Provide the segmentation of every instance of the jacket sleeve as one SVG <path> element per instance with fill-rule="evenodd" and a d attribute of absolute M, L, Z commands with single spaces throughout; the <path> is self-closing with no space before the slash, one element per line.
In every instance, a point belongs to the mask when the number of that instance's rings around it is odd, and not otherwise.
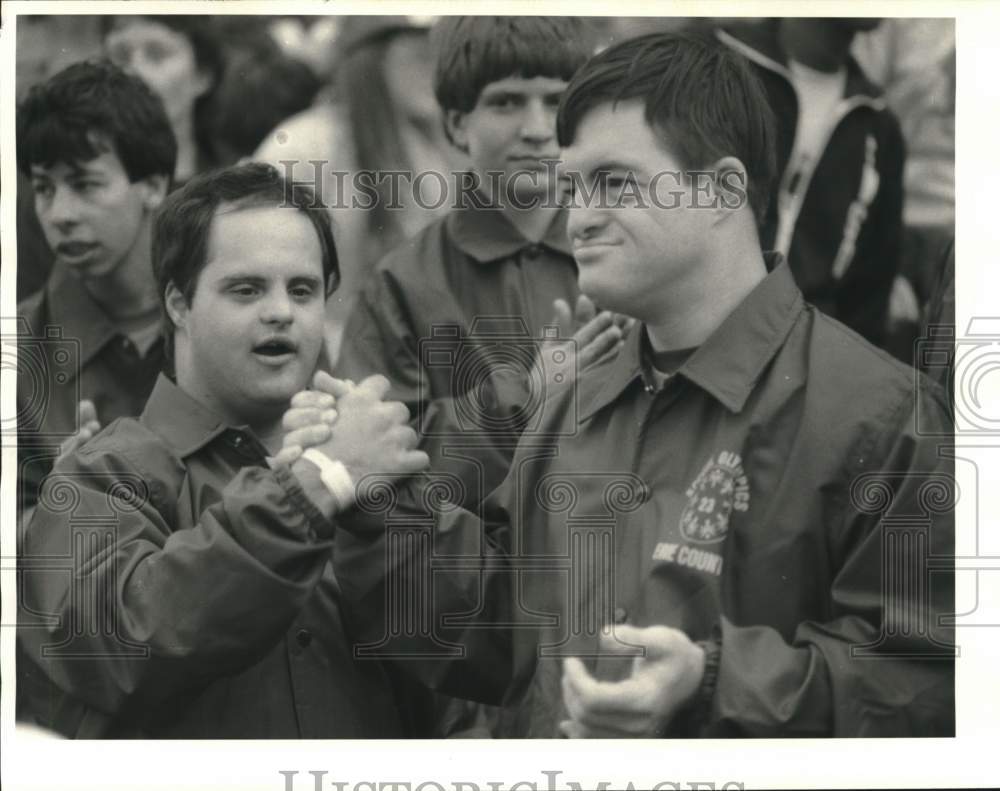
<path fill-rule="evenodd" d="M 889 111 L 883 113 L 882 133 L 878 142 L 876 168 L 879 174 L 879 187 L 862 230 L 865 240 L 858 250 L 857 259 L 851 265 L 837 296 L 839 316 L 843 322 L 875 344 L 880 344 L 884 337 L 888 315 L 889 297 L 895 279 L 901 268 L 905 145 L 898 121 Z"/>
<path fill-rule="evenodd" d="M 951 629 L 942 624 L 954 611 L 953 461 L 946 446 L 918 432 L 910 406 L 904 424 L 892 420 L 888 433 L 871 448 L 882 465 L 853 475 L 844 515 L 831 530 L 837 564 L 832 585 L 828 620 L 801 622 L 789 643 L 771 627 L 735 624 L 722 619 L 720 658 L 714 695 L 708 696 L 702 735 L 766 737 L 789 736 L 954 736 L 954 652 Z M 940 392 L 929 386 L 920 396 L 921 428 L 951 426 Z"/>
<path fill-rule="evenodd" d="M 398 487 L 383 480 L 367 486 L 356 507 L 338 519 L 334 566 L 347 607 L 352 632 L 370 655 L 394 661 L 404 673 L 429 689 L 484 703 L 500 704 L 512 678 L 512 659 L 509 555 L 509 521 L 504 484 L 482 505 L 483 517 L 454 505 L 448 489 L 455 485 L 454 477 L 438 472 L 417 477 Z"/>
<path fill-rule="evenodd" d="M 220 500 L 202 512 L 195 523 L 178 530 L 178 487 L 184 475 L 173 458 L 161 458 L 175 470 L 160 469 L 156 460 L 139 468 L 134 459 L 97 442 L 59 461 L 43 487 L 20 560 L 24 579 L 23 609 L 48 624 L 19 630 L 24 652 L 65 692 L 102 712 L 117 716 L 136 716 L 177 694 L 254 664 L 278 641 L 310 596 L 330 558 L 332 525 L 309 502 L 287 468 L 244 467 L 224 489 Z"/>
<path fill-rule="evenodd" d="M 467 395 L 451 396 L 456 390 L 445 378 L 453 373 L 446 366 L 432 371 L 425 361 L 422 343 L 428 340 L 411 313 L 405 284 L 398 281 L 389 270 L 376 270 L 357 301 L 347 322 L 337 367 L 338 376 L 358 381 L 377 372 L 387 376 L 392 386 L 388 398 L 403 402 L 411 412 L 411 424 L 420 436 L 420 447 L 431 457 L 431 469 L 457 477 L 462 483 L 460 504 L 474 510 L 503 480 L 528 416 L 525 407 L 530 401 L 529 383 L 510 367 L 495 368 L 487 379 L 476 379 L 477 390 Z"/>

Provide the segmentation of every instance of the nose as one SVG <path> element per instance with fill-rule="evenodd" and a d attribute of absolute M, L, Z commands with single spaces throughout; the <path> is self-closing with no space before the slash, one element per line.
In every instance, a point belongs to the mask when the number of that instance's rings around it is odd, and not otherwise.
<path fill-rule="evenodd" d="M 63 185 L 57 185 L 54 189 L 52 198 L 47 207 L 43 208 L 40 213 L 51 223 L 61 230 L 66 230 L 78 223 L 80 218 L 80 203 L 73 191 Z"/>
<path fill-rule="evenodd" d="M 575 239 L 585 240 L 597 234 L 606 224 L 608 219 L 600 204 L 601 203 L 596 192 L 592 194 L 582 190 L 578 187 L 567 201 L 567 235 L 571 241 Z M 587 195 L 591 195 L 588 200 Z"/>
<path fill-rule="evenodd" d="M 267 324 L 290 324 L 293 318 L 292 300 L 284 289 L 274 289 L 261 302 L 261 310 L 260 315 L 261 321 Z"/>
<path fill-rule="evenodd" d="M 526 141 L 534 143 L 545 143 L 554 138 L 556 122 L 555 109 L 547 105 L 541 98 L 535 97 L 528 101 L 525 107 L 521 132 L 522 138 Z"/>

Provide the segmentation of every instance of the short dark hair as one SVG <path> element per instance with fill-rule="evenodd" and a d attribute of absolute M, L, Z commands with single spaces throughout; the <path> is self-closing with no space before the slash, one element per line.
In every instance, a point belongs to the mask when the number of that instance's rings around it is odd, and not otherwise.
<path fill-rule="evenodd" d="M 89 161 L 101 154 L 93 135 L 106 136 L 131 181 L 135 182 L 151 175 L 173 176 L 177 155 L 177 144 L 161 100 L 139 78 L 128 74 L 107 60 L 92 60 L 71 65 L 30 90 L 17 110 L 16 155 L 19 170 L 29 176 L 33 164 L 49 167 L 58 162 L 70 164 Z"/>
<path fill-rule="evenodd" d="M 440 18 L 432 32 L 436 55 L 434 82 L 436 98 L 442 109 L 469 112 L 476 106 L 483 88 L 492 83 L 515 75 L 528 79 L 540 76 L 568 80 L 592 53 L 596 36 L 581 19 L 571 17 L 522 16 L 456 16 Z"/>
<path fill-rule="evenodd" d="M 166 310 L 166 290 L 171 283 L 180 291 L 189 305 L 194 295 L 198 279 L 207 262 L 208 243 L 212 222 L 220 206 L 227 205 L 237 208 L 271 207 L 295 210 L 304 213 L 317 232 L 320 244 L 326 296 L 330 295 L 339 284 L 339 264 L 329 213 L 317 200 L 310 186 L 285 180 L 278 170 L 268 164 L 248 163 L 197 175 L 167 198 L 154 219 L 152 238 L 152 262 L 163 311 L 163 332 L 168 360 L 172 359 L 174 327 Z"/>
<path fill-rule="evenodd" d="M 746 166 L 748 176 L 747 195 L 758 221 L 765 215 L 775 177 L 774 118 L 766 92 L 746 59 L 725 47 L 705 31 L 677 31 L 649 34 L 623 41 L 594 56 L 573 78 L 562 98 L 557 121 L 557 133 L 560 146 L 570 146 L 582 118 L 599 104 L 639 99 L 645 103 L 645 118 L 684 168 L 700 169 L 725 156 L 735 156 Z"/>
<path fill-rule="evenodd" d="M 233 53 L 225 74 L 214 95 L 209 116 L 209 124 L 220 160 L 233 162 L 243 156 L 250 157 L 270 132 L 284 120 L 306 109 L 311 105 L 321 86 L 320 80 L 306 64 L 283 53 L 274 43 Z"/>

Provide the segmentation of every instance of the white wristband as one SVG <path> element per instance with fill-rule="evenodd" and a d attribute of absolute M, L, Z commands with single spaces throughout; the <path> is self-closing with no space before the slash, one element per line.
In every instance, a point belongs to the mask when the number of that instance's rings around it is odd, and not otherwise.
<path fill-rule="evenodd" d="M 314 448 L 306 448 L 301 456 L 312 463 L 319 469 L 321 481 L 342 508 L 346 508 L 353 504 L 355 497 L 355 485 L 345 465 L 341 461 L 331 459 L 322 452 Z"/>

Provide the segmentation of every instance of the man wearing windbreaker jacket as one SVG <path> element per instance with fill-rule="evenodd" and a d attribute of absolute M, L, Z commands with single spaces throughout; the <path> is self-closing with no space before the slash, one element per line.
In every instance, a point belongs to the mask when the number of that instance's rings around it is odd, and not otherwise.
<path fill-rule="evenodd" d="M 708 36 L 668 32 L 625 41 L 593 57 L 571 81 L 559 110 L 559 133 L 566 169 L 578 178 L 567 221 L 583 294 L 641 321 L 618 355 L 584 372 L 574 386 L 551 393 L 519 445 L 508 477 L 475 515 L 451 504 L 447 474 L 372 485 L 354 508 L 338 511 L 334 563 L 359 651 L 402 659 L 406 671 L 438 689 L 455 689 L 455 679 L 499 684 L 498 668 L 512 667 L 497 735 L 510 737 L 945 736 L 954 734 L 954 652 L 946 617 L 953 612 L 953 478 L 947 438 L 951 423 L 943 392 L 805 301 L 781 255 L 762 251 L 757 231 L 774 169 L 771 112 L 746 61 Z M 305 427 L 309 410 L 299 410 L 285 422 Z M 293 446 L 309 435 L 302 427 L 285 438 Z"/>

